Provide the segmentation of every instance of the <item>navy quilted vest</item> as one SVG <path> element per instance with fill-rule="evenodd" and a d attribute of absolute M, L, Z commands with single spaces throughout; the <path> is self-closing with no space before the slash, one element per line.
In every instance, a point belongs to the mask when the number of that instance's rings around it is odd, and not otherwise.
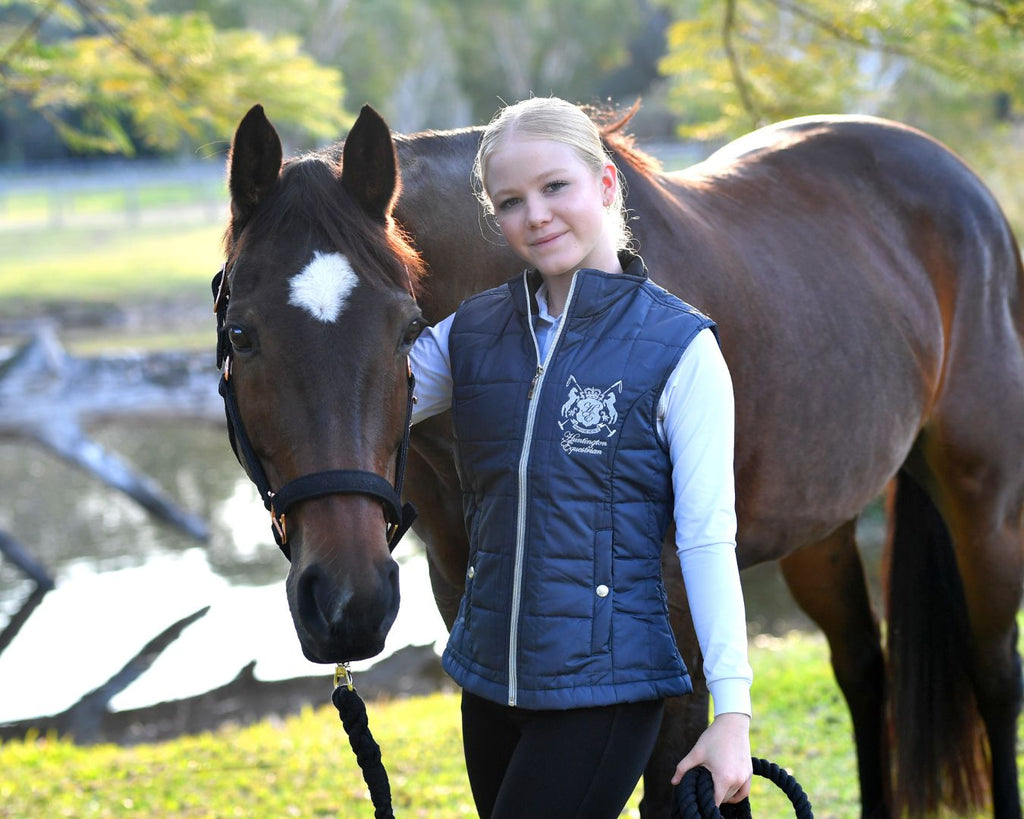
<path fill-rule="evenodd" d="M 493 701 L 534 709 L 586 707 L 688 694 L 691 685 L 670 628 L 660 562 L 663 538 L 671 521 L 673 500 L 668 452 L 656 435 L 656 407 L 665 383 L 689 342 L 712 321 L 651 282 L 637 257 L 622 275 L 585 270 L 576 274 L 563 322 L 541 373 L 528 321 L 535 312 L 536 272 L 467 300 L 456 313 L 449 344 L 453 381 L 453 412 L 470 552 L 464 597 L 443 658 L 444 667 L 463 688 Z"/>

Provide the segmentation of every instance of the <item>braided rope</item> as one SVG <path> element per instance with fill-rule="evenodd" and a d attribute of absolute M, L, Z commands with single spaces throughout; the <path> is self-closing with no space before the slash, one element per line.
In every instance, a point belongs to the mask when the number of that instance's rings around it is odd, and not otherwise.
<path fill-rule="evenodd" d="M 368 719 L 364 702 L 353 687 L 346 685 L 337 685 L 332 695 L 332 700 L 339 713 L 341 720 L 371 796 L 371 801 L 375 809 L 375 819 L 394 819 L 389 780 L 383 763 L 379 746 L 374 739 L 368 725 Z"/>
<path fill-rule="evenodd" d="M 751 808 L 748 798 L 734 804 L 723 804 L 719 810 L 714 801 L 714 784 L 710 771 L 702 766 L 688 771 L 675 791 L 672 819 L 751 819 Z M 776 764 L 765 759 L 752 758 L 754 774 L 767 779 L 780 788 L 792 803 L 797 819 L 813 819 L 813 812 L 808 798 L 802 788 L 792 775 Z"/>

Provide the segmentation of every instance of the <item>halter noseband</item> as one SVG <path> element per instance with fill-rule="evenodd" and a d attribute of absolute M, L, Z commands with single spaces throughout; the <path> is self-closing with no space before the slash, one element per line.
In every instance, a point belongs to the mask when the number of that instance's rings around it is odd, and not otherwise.
<path fill-rule="evenodd" d="M 217 319 L 217 366 L 223 372 L 219 382 L 219 392 L 224 401 L 229 438 L 236 456 L 257 488 L 265 507 L 269 511 L 275 540 L 287 558 L 291 559 L 287 528 L 286 513 L 301 502 L 334 494 L 360 494 L 377 498 L 382 504 L 387 525 L 388 546 L 392 552 L 416 518 L 417 512 L 411 503 L 402 504 L 401 494 L 409 447 L 415 382 L 411 367 L 408 371 L 408 399 L 403 439 L 398 452 L 394 485 L 376 473 L 358 470 L 329 470 L 304 475 L 289 482 L 276 491 L 272 490 L 261 461 L 256 454 L 243 424 L 231 378 L 231 357 L 226 325 L 226 317 L 229 298 L 229 275 L 225 264 L 213 279 L 214 309 Z"/>

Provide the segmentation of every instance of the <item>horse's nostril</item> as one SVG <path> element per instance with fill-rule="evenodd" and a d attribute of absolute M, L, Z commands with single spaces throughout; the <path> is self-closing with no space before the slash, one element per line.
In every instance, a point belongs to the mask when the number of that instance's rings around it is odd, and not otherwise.
<path fill-rule="evenodd" d="M 305 570 L 299 580 L 297 591 L 297 602 L 299 616 L 307 631 L 319 640 L 325 639 L 331 631 L 332 612 L 336 609 L 335 603 L 336 595 L 332 583 L 324 576 L 319 566 L 312 566 Z"/>

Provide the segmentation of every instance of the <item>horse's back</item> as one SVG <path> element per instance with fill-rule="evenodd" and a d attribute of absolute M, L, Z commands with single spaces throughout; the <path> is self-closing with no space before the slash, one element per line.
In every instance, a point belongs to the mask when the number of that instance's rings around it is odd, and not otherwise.
<path fill-rule="evenodd" d="M 1002 210 L 987 187 L 959 157 L 936 140 L 909 126 L 872 117 L 803 117 L 764 128 L 742 137 L 678 176 L 684 185 L 730 197 L 740 187 L 739 202 L 761 196 L 762 206 L 746 209 L 752 220 L 768 227 L 801 254 L 817 245 L 867 257 L 851 284 L 858 289 L 870 284 L 899 292 L 903 303 L 916 298 L 929 302 L 934 298 L 942 316 L 944 357 L 960 328 L 965 331 L 959 343 L 979 335 L 965 330 L 982 322 L 990 329 L 986 343 L 998 332 L 1002 342 L 1020 348 L 1024 317 L 1024 278 L 1018 245 Z M 845 265 L 823 266 L 817 274 L 842 289 L 838 274 L 846 275 Z"/>
<path fill-rule="evenodd" d="M 995 199 L 974 172 L 951 150 L 916 128 L 875 117 L 825 116 L 796 118 L 762 128 L 735 140 L 694 166 L 668 176 L 686 186 L 730 188 L 730 182 L 743 182 L 773 196 L 763 204 L 770 209 L 776 197 L 805 192 L 826 208 L 829 199 L 849 206 L 848 215 L 853 218 L 899 219 L 915 225 L 949 233 L 948 240 L 964 242 L 963 227 L 987 230 L 989 235 L 975 237 L 983 241 L 1012 238 L 1004 216 Z"/>
<path fill-rule="evenodd" d="M 943 437 L 961 435 L 987 460 L 999 460 L 997 450 L 1008 451 L 1019 461 L 1024 455 L 1024 429 L 1007 421 L 1024 417 L 1024 276 L 1019 247 L 1007 219 L 989 189 L 955 153 L 927 135 L 908 126 L 876 118 L 828 117 L 791 120 L 739 140 L 731 160 L 726 152 L 709 159 L 708 168 L 756 158 L 756 164 L 784 172 L 787 182 L 810 174 L 813 184 L 835 186 L 833 196 L 846 208 L 851 235 L 896 263 L 872 268 L 907 307 L 916 297 L 932 320 L 933 333 L 941 329 L 941 348 L 933 348 L 930 358 L 937 367 L 926 429 L 941 423 Z M 987 397 L 998 383 L 1002 401 L 993 403 Z M 988 416 L 990 430 L 982 428 Z M 919 359 L 926 346 L 919 345 Z"/>
<path fill-rule="evenodd" d="M 655 278 L 717 319 L 737 392 L 737 477 L 747 483 L 740 509 L 750 539 L 761 544 L 745 553 L 753 560 L 769 558 L 854 516 L 906 461 L 922 430 L 935 423 L 957 424 L 990 458 L 1000 446 L 1020 456 L 1024 444 L 1001 441 L 999 427 L 1024 414 L 1021 296 L 1023 289 L 1019 252 L 1010 229 L 992 195 L 964 163 L 939 143 L 912 128 L 872 118 L 826 117 L 794 120 L 753 132 L 689 169 L 662 176 L 655 187 L 630 179 L 630 206 L 637 210 L 636 233 Z M 1014 393 L 1003 409 L 989 410 L 990 430 L 966 421 L 998 382 Z M 772 528 L 773 510 L 783 507 L 807 514 L 799 531 Z M 677 229 L 667 232 L 644 213 L 667 213 Z M 802 487 L 799 498 L 787 493 L 786 487 Z"/>

